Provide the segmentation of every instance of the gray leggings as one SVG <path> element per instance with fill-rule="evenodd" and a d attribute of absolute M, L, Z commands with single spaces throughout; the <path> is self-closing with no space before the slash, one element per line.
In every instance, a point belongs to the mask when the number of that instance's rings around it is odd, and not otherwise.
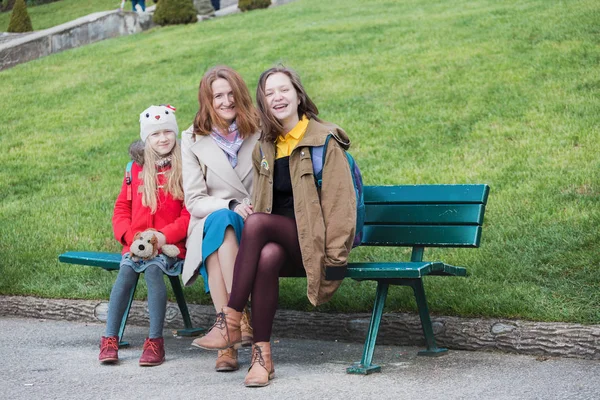
<path fill-rule="evenodd" d="M 163 336 L 162 334 L 166 309 L 167 291 L 163 276 L 163 271 L 156 265 L 149 265 L 144 272 L 145 279 L 148 291 L 148 305 L 150 320 L 150 327 L 149 338 L 158 338 Z M 127 306 L 130 293 L 138 278 L 139 274 L 130 267 L 126 265 L 121 265 L 116 281 L 112 289 L 109 302 L 107 324 L 105 334 L 106 337 L 118 335 L 119 330 L 122 318 Z"/>

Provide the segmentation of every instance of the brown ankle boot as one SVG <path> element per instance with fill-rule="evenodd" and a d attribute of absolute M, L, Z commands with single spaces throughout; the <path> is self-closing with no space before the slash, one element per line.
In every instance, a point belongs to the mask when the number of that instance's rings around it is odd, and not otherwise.
<path fill-rule="evenodd" d="M 252 345 L 253 339 L 253 330 L 250 322 L 251 320 L 250 313 L 247 305 L 243 311 L 241 322 L 242 344 L 243 347 L 248 347 Z"/>
<path fill-rule="evenodd" d="M 272 360 L 270 342 L 259 342 L 253 344 L 252 353 L 251 365 L 245 379 L 245 386 L 250 387 L 261 387 L 269 385 L 269 381 L 274 378 L 274 366 Z"/>
<path fill-rule="evenodd" d="M 217 314 L 217 318 L 215 323 L 207 334 L 200 338 L 195 339 L 192 343 L 193 346 L 208 350 L 223 350 L 232 347 L 236 349 L 241 346 L 241 337 L 240 322 L 242 317 L 242 313 L 228 307 L 223 307 L 222 312 Z"/>
<path fill-rule="evenodd" d="M 235 371 L 239 369 L 238 358 L 238 351 L 233 348 L 231 348 L 224 350 L 219 350 L 215 368 L 216 372 L 224 372 Z"/>

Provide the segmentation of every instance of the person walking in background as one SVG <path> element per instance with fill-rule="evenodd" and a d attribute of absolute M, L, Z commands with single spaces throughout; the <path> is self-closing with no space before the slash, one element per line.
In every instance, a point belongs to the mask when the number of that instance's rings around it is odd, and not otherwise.
<path fill-rule="evenodd" d="M 150 332 L 143 345 L 143 352 L 139 361 L 140 366 L 159 366 L 165 359 L 163 328 L 166 309 L 167 291 L 163 275 L 178 276 L 181 272 L 183 261 L 186 254 L 185 242 L 190 216 L 184 204 L 180 147 L 177 141 L 178 128 L 173 106 L 152 106 L 140 113 L 140 134 L 142 146 L 136 148 L 136 142 L 129 151 L 135 161 L 131 168 L 131 174 L 125 177 L 115 204 L 112 221 L 115 238 L 123 245 L 123 254 L 118 275 L 110 295 L 105 335 L 101 339 L 99 359 L 101 363 L 114 363 L 118 361 L 118 332 L 122 318 L 127 307 L 131 290 L 136 283 L 140 273 L 144 272 L 148 293 L 148 306 L 150 321 Z M 132 258 L 130 248 L 137 233 L 151 231 L 157 239 L 156 246 L 159 252 L 157 256 L 148 260 Z M 166 244 L 177 245 L 180 254 L 176 257 L 169 257 L 161 253 L 161 247 Z"/>
<path fill-rule="evenodd" d="M 215 11 L 218 11 L 220 8 L 220 0 L 211 0 L 211 3 Z"/>
<path fill-rule="evenodd" d="M 350 139 L 340 127 L 318 119 L 318 109 L 307 94 L 297 74 L 288 68 L 276 67 L 263 72 L 259 79 L 256 98 L 262 123 L 262 135 L 253 153 L 254 182 L 253 201 L 253 213 L 246 220 L 235 265 L 231 296 L 218 321 L 205 336 L 195 340 L 199 347 L 212 350 L 238 347 L 242 340 L 240 325 L 243 309 L 249 294 L 252 299 L 252 321 L 254 332 L 251 366 L 245 380 L 246 387 L 266 386 L 275 375 L 271 353 L 270 338 L 279 295 L 279 276 L 307 276 L 307 297 L 314 306 L 327 302 L 337 289 L 345 275 L 348 256 L 354 240 L 356 217 L 356 200 L 351 172 L 344 150 L 350 147 Z M 310 152 L 310 146 L 323 146 L 329 134 L 333 138 L 327 147 L 321 190 L 317 191 Z"/>
<path fill-rule="evenodd" d="M 146 8 L 145 4 L 145 0 L 131 0 L 132 4 L 132 11 L 138 11 L 136 8 L 137 5 L 139 5 L 141 9 L 142 12 L 145 12 Z"/>
<path fill-rule="evenodd" d="M 244 220 L 254 212 L 249 200 L 253 181 L 252 168 L 252 151 L 258 139 L 259 118 L 245 83 L 237 72 L 226 66 L 216 66 L 206 72 L 200 83 L 198 95 L 199 108 L 193 125 L 182 134 L 183 183 L 186 205 L 191 215 L 187 245 L 188 252 L 183 269 L 182 279 L 185 285 L 191 285 L 199 274 L 203 277 L 205 291 L 210 294 L 218 316 L 229 299 L 233 277 L 233 269 Z M 238 370 L 237 350 L 232 347 L 218 352 L 215 370 L 220 371 Z M 249 346 L 252 342 L 252 332 L 246 308 L 243 320 L 243 343 Z"/>

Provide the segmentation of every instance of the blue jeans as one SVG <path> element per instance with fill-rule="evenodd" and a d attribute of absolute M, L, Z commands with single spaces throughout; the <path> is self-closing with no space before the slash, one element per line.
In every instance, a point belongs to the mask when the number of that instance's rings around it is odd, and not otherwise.
<path fill-rule="evenodd" d="M 211 0 L 211 3 L 215 11 L 219 10 L 220 8 L 220 0 Z"/>
<path fill-rule="evenodd" d="M 135 11 L 136 11 L 136 5 L 139 4 L 142 9 L 142 11 L 145 11 L 146 7 L 145 4 L 145 0 L 131 0 L 132 2 L 132 10 Z"/>

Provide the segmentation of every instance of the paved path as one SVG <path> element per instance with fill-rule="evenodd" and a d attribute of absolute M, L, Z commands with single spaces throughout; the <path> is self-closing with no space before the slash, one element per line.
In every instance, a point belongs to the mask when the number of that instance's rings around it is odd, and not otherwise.
<path fill-rule="evenodd" d="M 552 358 L 548 359 L 527 356 L 482 352 L 451 351 L 447 356 L 436 358 L 416 357 L 417 347 L 379 346 L 374 357 L 383 367 L 383 373 L 368 376 L 346 375 L 345 367 L 360 358 L 362 348 L 360 344 L 275 338 L 273 346 L 276 378 L 268 388 L 246 389 L 242 384 L 249 361 L 249 349 L 241 350 L 242 370 L 230 373 L 213 372 L 215 354 L 191 347 L 189 338 L 174 337 L 170 331 L 165 331 L 167 355 L 167 361 L 159 367 L 141 368 L 137 363 L 147 328 L 128 326 L 126 336 L 133 346 L 120 351 L 120 365 L 104 367 L 97 362 L 99 336 L 103 333 L 103 325 L 58 321 L 0 317 L 0 399 L 217 399 L 387 399 L 600 399 L 600 361 Z"/>

